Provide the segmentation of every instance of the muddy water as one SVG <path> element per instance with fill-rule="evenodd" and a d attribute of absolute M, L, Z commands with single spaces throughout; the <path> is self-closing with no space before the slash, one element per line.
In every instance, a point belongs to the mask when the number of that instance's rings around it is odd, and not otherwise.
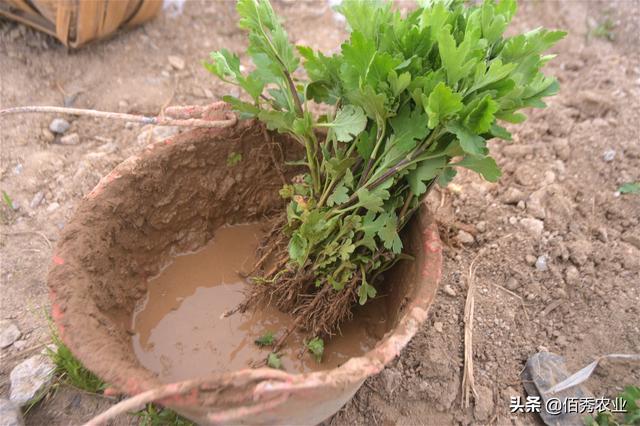
<path fill-rule="evenodd" d="M 167 381 L 200 377 L 207 374 L 245 368 L 263 362 L 270 350 L 255 346 L 254 340 L 270 331 L 277 335 L 286 329 L 291 322 L 290 317 L 272 308 L 266 307 L 257 311 L 221 318 L 222 314 L 243 301 L 243 292 L 247 285 L 237 272 L 249 269 L 255 261 L 254 253 L 262 233 L 259 223 L 221 227 L 211 242 L 198 252 L 179 255 L 157 276 L 148 281 L 148 294 L 134 312 L 132 341 L 135 354 L 143 365 Z M 327 342 L 322 363 L 318 363 L 304 350 L 303 335 L 293 333 L 281 355 L 285 371 L 302 372 L 333 368 L 371 349 L 388 329 L 384 299 L 379 299 L 357 311 L 354 320 L 342 327 L 342 334 Z"/>

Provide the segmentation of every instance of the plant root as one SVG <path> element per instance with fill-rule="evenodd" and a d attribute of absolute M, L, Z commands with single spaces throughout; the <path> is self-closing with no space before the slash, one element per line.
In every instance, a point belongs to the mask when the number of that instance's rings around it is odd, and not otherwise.
<path fill-rule="evenodd" d="M 242 311 L 259 306 L 271 305 L 283 312 L 291 314 L 294 322 L 287 328 L 276 342 L 274 351 L 279 350 L 292 332 L 296 329 L 303 330 L 311 336 L 331 337 L 336 333 L 341 323 L 352 318 L 352 306 L 357 300 L 357 289 L 360 282 L 360 274 L 355 274 L 351 281 L 341 290 L 334 290 L 330 284 L 323 282 L 321 286 L 316 285 L 316 275 L 310 262 L 300 269 L 289 263 L 288 248 L 289 237 L 286 232 L 286 215 L 283 214 L 275 219 L 271 229 L 262 241 L 257 251 L 259 259 L 254 266 L 253 270 L 248 274 L 252 287 L 241 305 L 232 312 Z"/>

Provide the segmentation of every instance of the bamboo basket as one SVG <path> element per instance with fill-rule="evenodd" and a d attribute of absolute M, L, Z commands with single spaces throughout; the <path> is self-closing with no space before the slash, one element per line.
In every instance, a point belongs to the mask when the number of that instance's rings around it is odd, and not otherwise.
<path fill-rule="evenodd" d="M 78 47 L 91 41 L 109 36 L 122 27 L 131 27 L 148 20 L 155 16 L 162 6 L 162 0 L 0 0 L 0 14 L 9 18 L 28 25 L 55 37 L 67 46 Z"/>

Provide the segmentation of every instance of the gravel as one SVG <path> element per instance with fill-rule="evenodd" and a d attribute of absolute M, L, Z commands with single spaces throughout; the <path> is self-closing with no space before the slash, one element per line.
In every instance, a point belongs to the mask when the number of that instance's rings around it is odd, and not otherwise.
<path fill-rule="evenodd" d="M 0 348 L 5 348 L 11 345 L 20 338 L 21 334 L 20 330 L 14 322 L 9 320 L 0 320 Z"/>
<path fill-rule="evenodd" d="M 10 381 L 11 385 L 10 396 L 10 400 L 19 406 L 23 406 L 36 396 L 51 383 L 55 366 L 48 356 L 44 355 L 36 355 L 22 362 L 12 369 L 10 376 Z"/>
<path fill-rule="evenodd" d="M 70 127 L 70 126 L 69 122 L 63 119 L 59 118 L 55 118 L 50 124 L 49 126 L 49 130 L 54 133 L 59 134 L 64 134 Z"/>

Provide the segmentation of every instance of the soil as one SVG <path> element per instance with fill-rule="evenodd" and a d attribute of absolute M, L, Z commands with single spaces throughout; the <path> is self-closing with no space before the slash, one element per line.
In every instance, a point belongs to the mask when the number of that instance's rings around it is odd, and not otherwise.
<path fill-rule="evenodd" d="M 604 353 L 640 353 L 640 269 L 640 196 L 615 192 L 622 183 L 640 180 L 640 50 L 640 10 L 637 1 L 522 1 L 513 29 L 522 30 L 543 26 L 567 29 L 570 35 L 553 50 L 558 56 L 546 68 L 560 79 L 561 94 L 549 100 L 549 109 L 529 112 L 529 121 L 513 129 L 514 143 L 491 143 L 504 175 L 498 184 L 488 184 L 470 173 L 463 173 L 445 190 L 434 192 L 430 200 L 442 225 L 443 237 L 448 237 L 442 285 L 427 323 L 394 363 L 377 376 L 368 380 L 350 403 L 328 422 L 332 424 L 540 424 L 535 414 L 509 413 L 509 397 L 524 394 L 519 375 L 528 356 L 543 348 L 565 356 L 570 370 L 576 370 Z M 245 49 L 245 35 L 236 28 L 232 2 L 189 1 L 181 14 L 168 10 L 151 23 L 71 53 L 53 39 L 0 19 L 0 107 L 37 104 L 66 105 L 104 110 L 157 114 L 164 105 L 206 104 L 234 91 L 203 71 L 200 63 L 209 51 L 223 47 L 242 53 Z M 2 207 L 1 318 L 14 320 L 22 332 L 20 350 L 14 345 L 0 352 L 0 396 L 8 396 L 10 369 L 49 341 L 44 310 L 49 308 L 46 274 L 54 245 L 81 197 L 122 160 L 141 151 L 151 139 L 173 133 L 175 129 L 144 129 L 140 126 L 84 118 L 71 120 L 70 132 L 79 134 L 79 144 L 64 145 L 48 131 L 51 115 L 3 117 L 0 127 L 1 149 L 0 184 L 18 208 Z M 274 3 L 293 41 L 329 51 L 337 49 L 346 32 L 325 3 L 280 1 Z M 65 388 L 29 411 L 26 424 L 79 424 L 114 401 Z M 475 258 L 477 266 L 473 336 L 475 382 L 478 396 L 469 409 L 460 407 L 464 333 L 463 315 L 470 264 Z M 614 396 L 625 385 L 640 383 L 640 368 L 636 365 L 607 363 L 586 383 L 596 396 Z M 613 22 L 610 38 L 594 36 L 594 29 Z M 167 56 L 179 56 L 187 63 L 183 70 L 170 64 Z M 534 267 L 539 256 L 546 256 L 547 270 Z"/>
<path fill-rule="evenodd" d="M 270 332 L 277 336 L 292 325 L 292 318 L 267 305 L 244 313 L 239 312 L 223 318 L 224 314 L 243 302 L 249 286 L 238 272 L 251 270 L 255 262 L 255 251 L 264 232 L 259 223 L 227 226 L 218 229 L 212 241 L 196 252 L 179 255 L 157 276 L 148 281 L 148 292 L 134 312 L 132 330 L 136 333 L 131 339 L 137 357 L 145 367 L 158 374 L 161 380 L 167 382 L 184 380 L 218 372 L 238 370 L 252 366 L 264 365 L 267 356 L 272 349 L 268 347 L 260 348 L 253 341 Z M 331 369 L 355 356 L 359 356 L 371 349 L 387 330 L 386 307 L 381 298 L 376 303 L 370 304 L 342 329 L 342 335 L 328 341 L 320 364 L 305 350 L 303 333 L 293 332 L 279 353 L 286 372 L 305 372 Z"/>

